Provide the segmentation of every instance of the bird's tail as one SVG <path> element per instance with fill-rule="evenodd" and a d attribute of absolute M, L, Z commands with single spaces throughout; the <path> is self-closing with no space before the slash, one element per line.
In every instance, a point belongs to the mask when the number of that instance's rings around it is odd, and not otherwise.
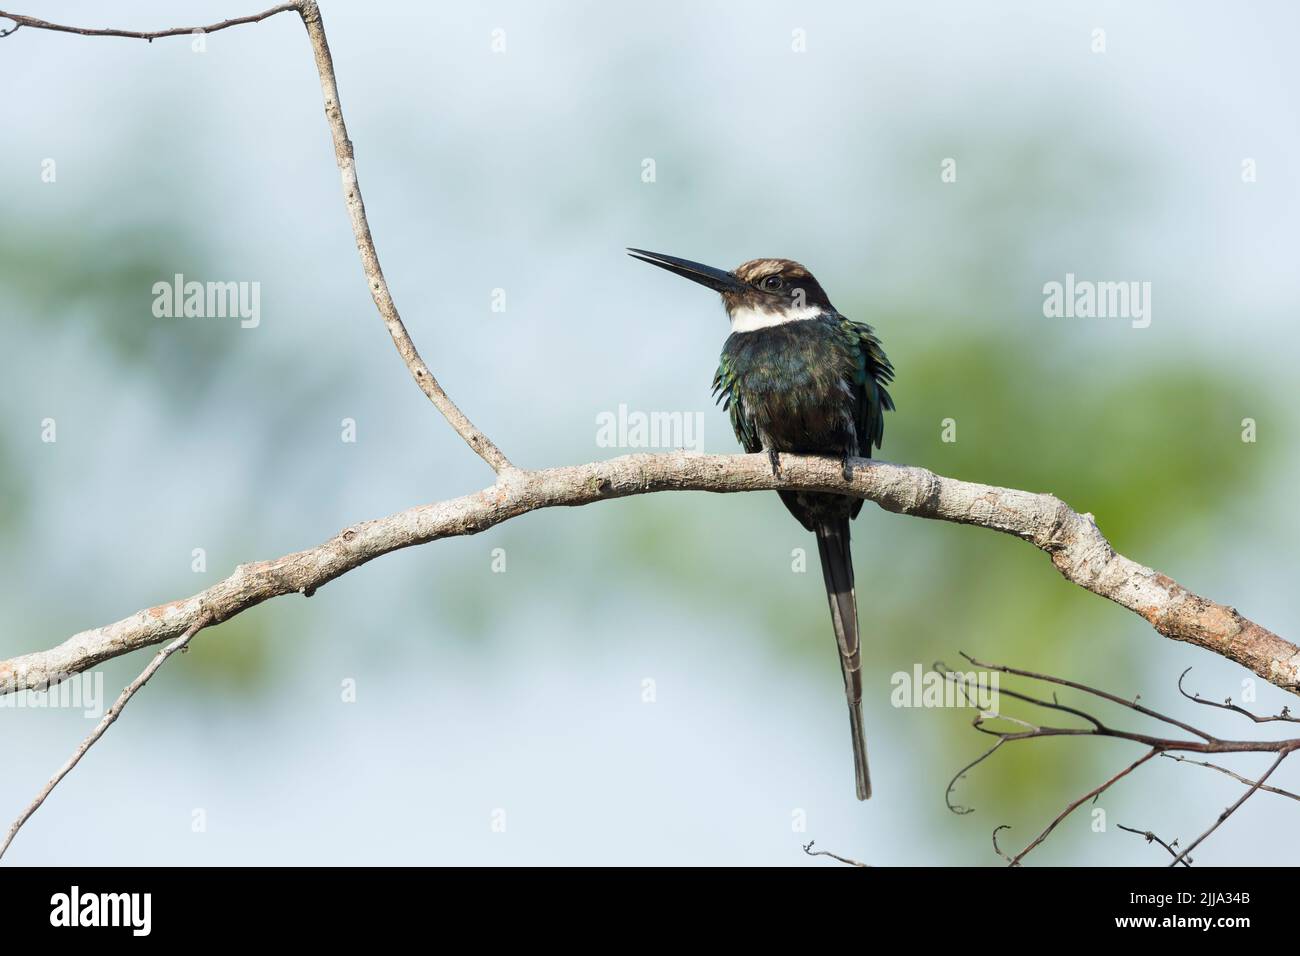
<path fill-rule="evenodd" d="M 858 622 L 851 551 L 849 517 L 821 519 L 815 528 L 833 625 L 838 645 L 851 726 L 857 794 L 858 800 L 867 800 L 871 794 L 861 702 L 862 694 L 861 667 Z"/>

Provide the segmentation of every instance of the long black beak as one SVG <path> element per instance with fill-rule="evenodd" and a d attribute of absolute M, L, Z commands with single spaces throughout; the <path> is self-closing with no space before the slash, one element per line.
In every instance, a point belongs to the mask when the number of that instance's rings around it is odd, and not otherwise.
<path fill-rule="evenodd" d="M 672 256 L 630 248 L 627 253 L 637 259 L 659 267 L 719 292 L 737 291 L 750 288 L 731 273 L 692 261 Z"/>

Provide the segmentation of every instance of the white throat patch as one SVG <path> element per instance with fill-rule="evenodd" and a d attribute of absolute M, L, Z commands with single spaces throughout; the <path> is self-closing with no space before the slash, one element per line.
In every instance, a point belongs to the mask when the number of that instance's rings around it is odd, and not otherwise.
<path fill-rule="evenodd" d="M 730 314 L 731 332 L 748 332 L 792 322 L 815 319 L 824 311 L 816 306 L 803 306 L 805 307 L 786 310 L 761 310 L 745 307 L 739 308 Z"/>

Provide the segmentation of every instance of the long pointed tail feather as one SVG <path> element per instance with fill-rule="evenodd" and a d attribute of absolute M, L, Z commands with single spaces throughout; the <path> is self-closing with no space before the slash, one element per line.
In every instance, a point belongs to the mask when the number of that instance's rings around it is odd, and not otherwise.
<path fill-rule="evenodd" d="M 837 641 L 851 724 L 857 796 L 859 800 L 867 800 L 871 795 L 865 736 L 861 705 L 862 691 L 859 633 L 850 540 L 849 521 L 847 517 L 820 520 L 815 528 L 833 625 Z"/>

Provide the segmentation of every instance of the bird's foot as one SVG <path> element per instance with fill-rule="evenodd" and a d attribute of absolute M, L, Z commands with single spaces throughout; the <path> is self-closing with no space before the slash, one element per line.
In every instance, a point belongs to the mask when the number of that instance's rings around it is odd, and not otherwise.
<path fill-rule="evenodd" d="M 851 481 L 853 476 L 853 470 L 851 462 L 851 457 L 846 451 L 842 458 L 842 476 L 845 481 Z"/>
<path fill-rule="evenodd" d="M 774 477 L 781 478 L 782 474 L 779 459 L 779 454 L 775 449 L 769 448 L 768 453 L 769 459 Z"/>

